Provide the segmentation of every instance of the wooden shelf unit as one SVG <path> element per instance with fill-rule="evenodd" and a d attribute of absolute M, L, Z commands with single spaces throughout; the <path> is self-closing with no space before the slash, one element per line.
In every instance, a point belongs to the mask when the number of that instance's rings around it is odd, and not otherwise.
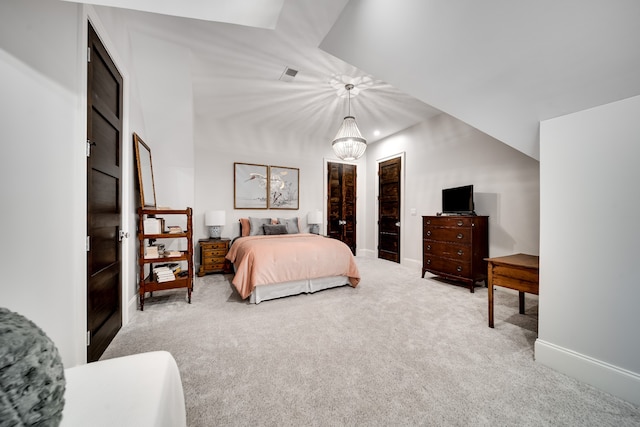
<path fill-rule="evenodd" d="M 139 288 L 140 310 L 144 311 L 145 292 L 149 292 L 180 288 L 187 288 L 188 298 L 188 302 L 191 303 L 191 296 L 193 288 L 194 266 L 193 268 L 193 245 L 192 208 L 187 208 L 182 210 L 170 209 L 146 208 L 138 208 L 138 230 L 139 250 L 138 254 L 139 274 Z M 182 215 L 186 216 L 186 230 L 182 233 L 175 233 L 163 232 L 159 234 L 144 234 L 144 220 L 147 218 L 153 218 L 159 215 Z M 187 243 L 187 250 L 182 250 L 180 256 L 165 256 L 154 258 L 145 258 L 145 240 L 152 242 L 161 239 L 186 239 Z M 187 263 L 187 275 L 184 277 L 178 277 L 174 280 L 165 282 L 158 282 L 154 280 L 153 273 L 153 265 L 177 262 L 184 261 Z M 149 274 L 145 274 L 145 267 L 149 265 Z"/>

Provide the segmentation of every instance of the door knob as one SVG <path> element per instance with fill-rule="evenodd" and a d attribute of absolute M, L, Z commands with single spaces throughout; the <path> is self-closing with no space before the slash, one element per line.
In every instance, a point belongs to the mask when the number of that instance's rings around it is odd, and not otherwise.
<path fill-rule="evenodd" d="M 400 227 L 400 222 L 396 222 L 395 225 L 396 227 Z"/>

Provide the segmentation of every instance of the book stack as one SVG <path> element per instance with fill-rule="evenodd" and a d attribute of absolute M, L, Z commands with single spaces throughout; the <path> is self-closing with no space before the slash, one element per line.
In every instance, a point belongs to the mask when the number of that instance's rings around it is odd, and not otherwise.
<path fill-rule="evenodd" d="M 159 256 L 159 251 L 157 246 L 149 246 L 145 248 L 145 252 L 144 257 L 147 258 L 158 258 Z"/>
<path fill-rule="evenodd" d="M 168 226 L 168 233 L 171 234 L 178 234 L 183 233 L 183 231 L 181 227 L 176 225 L 172 226 Z"/>
<path fill-rule="evenodd" d="M 165 264 L 157 264 L 155 268 L 165 267 L 169 269 L 177 276 L 181 271 L 181 267 L 179 263 L 167 263 Z"/>
<path fill-rule="evenodd" d="M 170 250 L 164 252 L 164 256 L 169 257 L 178 257 L 182 255 L 182 252 L 177 250 Z"/>
<path fill-rule="evenodd" d="M 169 268 L 165 266 L 161 266 L 159 267 L 155 267 L 154 270 L 154 274 L 157 282 L 160 283 L 171 281 L 175 280 L 175 276 L 172 270 Z"/>

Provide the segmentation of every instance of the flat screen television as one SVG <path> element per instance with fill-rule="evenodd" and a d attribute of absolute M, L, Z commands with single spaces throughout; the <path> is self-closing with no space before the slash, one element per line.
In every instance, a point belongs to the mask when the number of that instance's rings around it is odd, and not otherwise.
<path fill-rule="evenodd" d="M 468 185 L 452 188 L 447 188 L 442 190 L 442 211 L 446 214 L 460 214 L 473 215 L 475 214 L 474 209 L 473 185 Z"/>

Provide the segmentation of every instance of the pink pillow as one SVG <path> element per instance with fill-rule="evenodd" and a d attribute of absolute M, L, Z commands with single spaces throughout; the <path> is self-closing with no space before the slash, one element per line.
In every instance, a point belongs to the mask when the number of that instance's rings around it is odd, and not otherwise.
<path fill-rule="evenodd" d="M 250 232 L 250 222 L 248 218 L 241 218 L 239 219 L 241 226 L 241 236 L 244 237 L 249 236 Z"/>

